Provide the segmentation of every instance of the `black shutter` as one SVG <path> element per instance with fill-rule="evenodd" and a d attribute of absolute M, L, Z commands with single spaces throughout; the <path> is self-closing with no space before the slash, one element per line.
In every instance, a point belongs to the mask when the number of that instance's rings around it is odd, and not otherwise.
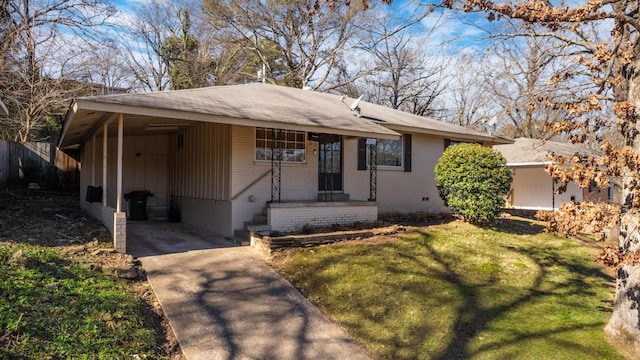
<path fill-rule="evenodd" d="M 357 160 L 357 169 L 360 170 L 367 170 L 366 155 L 366 138 L 360 138 L 358 139 Z"/>
<path fill-rule="evenodd" d="M 450 145 L 451 141 L 450 139 L 446 139 L 445 137 L 444 142 L 444 147 L 445 151 Z"/>
<path fill-rule="evenodd" d="M 407 172 L 411 172 L 412 168 L 412 161 L 411 163 L 412 155 L 412 135 L 410 134 L 404 134 L 403 136 L 404 150 L 404 171 Z"/>

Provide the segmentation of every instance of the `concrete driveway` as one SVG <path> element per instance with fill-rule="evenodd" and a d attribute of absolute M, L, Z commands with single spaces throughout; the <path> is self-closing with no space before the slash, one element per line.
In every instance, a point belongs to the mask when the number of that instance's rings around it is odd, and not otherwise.
<path fill-rule="evenodd" d="M 148 274 L 149 281 L 157 296 L 187 359 L 368 359 L 367 355 L 335 324 L 330 321 L 290 284 L 264 263 L 262 256 L 251 247 L 236 247 L 219 236 L 182 224 L 152 221 L 127 223 L 128 253 L 139 258 Z"/>

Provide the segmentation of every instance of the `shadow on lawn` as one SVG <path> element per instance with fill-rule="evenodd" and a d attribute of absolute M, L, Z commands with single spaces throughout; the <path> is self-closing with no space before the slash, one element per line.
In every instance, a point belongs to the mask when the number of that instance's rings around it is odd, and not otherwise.
<path fill-rule="evenodd" d="M 433 237 L 425 230 L 418 230 L 416 240 L 425 251 L 411 252 L 400 242 L 385 245 L 385 260 L 382 264 L 380 255 L 370 254 L 366 247 L 354 247 L 351 251 L 337 252 L 304 269 L 300 276 L 306 289 L 320 289 L 313 293 L 312 301 L 322 304 L 322 299 L 331 297 L 332 282 L 340 283 L 341 279 L 328 269 L 346 262 L 356 274 L 376 271 L 388 275 L 369 279 L 369 288 L 362 293 L 367 295 L 348 307 L 342 309 L 345 325 L 357 337 L 382 351 L 381 358 L 425 358 L 443 360 L 491 356 L 496 349 L 513 346 L 517 352 L 518 344 L 543 337 L 547 343 L 555 342 L 559 348 L 592 358 L 606 358 L 597 346 L 590 347 L 570 340 L 565 334 L 602 328 L 602 321 L 588 320 L 561 325 L 546 325 L 542 323 L 516 331 L 493 341 L 477 342 L 486 330 L 496 331 L 495 324 L 508 319 L 510 313 L 524 307 L 561 300 L 571 301 L 595 296 L 591 280 L 609 282 L 613 279 L 595 266 L 589 266 L 553 247 L 514 244 L 500 247 L 499 251 L 523 255 L 540 270 L 531 277 L 531 285 L 508 294 L 505 299 L 493 301 L 487 298 L 491 286 L 500 281 L 498 276 L 490 271 L 477 278 L 470 277 L 469 268 L 458 266 L 459 258 L 456 253 L 445 253 L 434 246 Z M 401 327 L 370 331 L 367 324 L 384 322 L 386 318 L 394 316 L 396 307 L 402 306 L 405 298 L 427 299 L 419 316 L 433 318 L 440 314 L 438 307 L 448 300 L 454 309 L 451 319 L 435 328 L 433 322 L 407 320 Z M 338 303 L 349 304 L 351 294 L 344 293 Z M 598 311 L 611 311 L 610 303 L 601 303 Z M 516 353 L 505 353 L 506 349 L 501 354 L 504 358 L 517 357 Z M 318 276 L 318 269 L 327 269 L 326 275 Z M 566 276 L 558 276 L 558 268 L 566 272 Z M 376 291 L 375 281 L 384 281 Z M 304 271 L 312 271 L 315 275 L 305 275 Z M 416 354 L 419 351 L 433 351 L 437 352 Z M 497 288 L 497 292 L 510 290 Z M 519 325 L 514 323 L 513 328 L 517 329 Z M 439 287 L 438 282 L 446 283 Z"/>
<path fill-rule="evenodd" d="M 499 218 L 488 224 L 480 226 L 492 230 L 500 232 L 513 234 L 518 235 L 535 235 L 545 231 L 545 227 L 539 223 L 536 223 L 531 220 L 527 219 L 519 218 Z"/>
<path fill-rule="evenodd" d="M 487 284 L 475 284 L 467 282 L 460 270 L 456 270 L 451 261 L 436 251 L 429 241 L 430 235 L 425 232 L 419 232 L 425 239 L 424 243 L 433 260 L 442 266 L 443 271 L 441 275 L 449 284 L 453 285 L 462 296 L 462 304 L 458 310 L 452 328 L 453 336 L 443 351 L 433 356 L 434 359 L 465 359 L 496 348 L 526 340 L 581 329 L 602 327 L 602 323 L 583 323 L 560 328 L 552 328 L 535 332 L 522 333 L 507 342 L 490 343 L 472 351 L 470 347 L 471 342 L 478 337 L 479 333 L 487 329 L 490 323 L 504 316 L 508 312 L 533 301 L 539 301 L 551 296 L 555 296 L 559 293 L 565 293 L 575 295 L 594 296 L 593 292 L 584 282 L 583 277 L 598 277 L 606 281 L 613 280 L 597 268 L 584 266 L 568 260 L 550 248 L 522 248 L 514 246 L 505 247 L 505 251 L 514 251 L 526 256 L 537 264 L 541 271 L 535 279 L 533 284 L 526 293 L 507 302 L 490 307 L 480 305 L 481 298 L 480 291 Z M 561 267 L 575 275 L 559 282 L 557 276 L 552 279 L 548 271 L 551 266 Z M 566 346 L 593 356 L 594 348 L 582 348 L 576 344 L 567 342 Z"/>

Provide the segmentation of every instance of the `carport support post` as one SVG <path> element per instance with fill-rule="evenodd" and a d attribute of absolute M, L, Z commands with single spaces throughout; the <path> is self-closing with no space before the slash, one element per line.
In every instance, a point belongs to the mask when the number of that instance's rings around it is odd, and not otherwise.
<path fill-rule="evenodd" d="M 122 211 L 122 203 L 123 191 L 122 187 L 123 171 L 122 167 L 123 157 L 123 115 L 121 112 L 118 117 L 118 133 L 117 164 L 117 190 L 116 211 L 114 214 L 114 230 L 113 232 L 114 246 L 117 252 L 122 253 L 126 253 L 126 213 Z"/>
<path fill-rule="evenodd" d="M 103 123 L 103 159 L 102 182 L 102 187 L 103 191 L 102 202 L 102 206 L 105 207 L 107 206 L 107 161 L 108 139 L 108 122 Z"/>
<path fill-rule="evenodd" d="M 96 137 L 95 132 L 92 137 L 92 177 L 91 184 L 92 186 L 96 186 L 96 181 L 95 177 L 96 171 Z"/>

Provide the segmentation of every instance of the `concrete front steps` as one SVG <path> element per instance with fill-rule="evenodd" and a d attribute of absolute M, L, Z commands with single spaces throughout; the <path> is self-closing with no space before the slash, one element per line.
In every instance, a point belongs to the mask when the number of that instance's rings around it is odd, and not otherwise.
<path fill-rule="evenodd" d="M 234 234 L 231 236 L 224 237 L 229 241 L 242 246 L 249 246 L 251 238 L 251 231 L 255 232 L 259 232 L 267 234 L 270 233 L 271 227 L 267 223 L 267 208 L 263 207 L 261 213 L 253 215 L 253 220 L 244 223 L 244 227 L 242 229 L 238 229 L 234 230 Z"/>

